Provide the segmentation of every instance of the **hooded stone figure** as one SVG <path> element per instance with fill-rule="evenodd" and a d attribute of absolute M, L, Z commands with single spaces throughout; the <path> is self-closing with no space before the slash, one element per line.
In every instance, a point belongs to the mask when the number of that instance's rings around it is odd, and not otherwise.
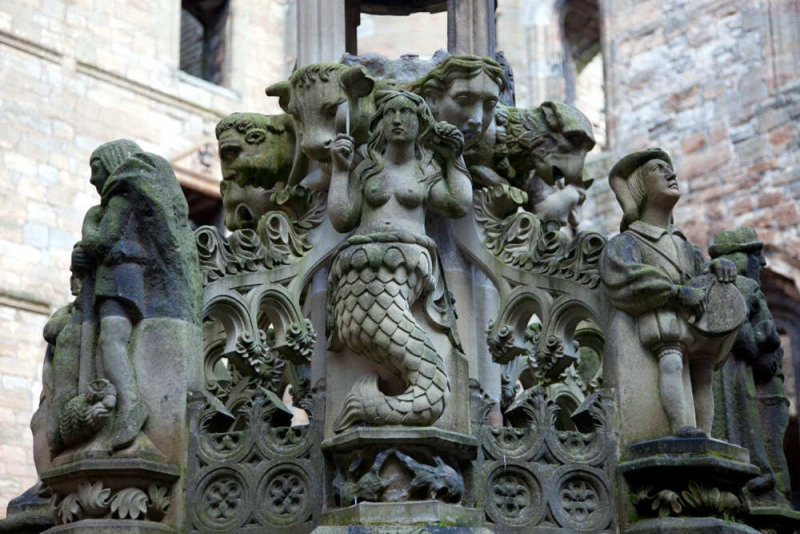
<path fill-rule="evenodd" d="M 713 415 L 712 377 L 714 367 L 722 363 L 744 317 L 744 302 L 730 282 L 735 280 L 735 267 L 731 262 L 716 260 L 707 266 L 701 253 L 672 222 L 672 210 L 681 195 L 670 158 L 662 149 L 652 148 L 623 157 L 610 171 L 609 182 L 623 210 L 622 232 L 608 242 L 599 264 L 601 278 L 615 307 L 634 319 L 623 334 L 632 345 L 639 343 L 643 353 L 657 360 L 659 397 L 672 434 L 680 436 L 702 436 L 710 432 Z M 725 313 L 704 314 L 706 307 L 724 307 Z M 685 391 L 684 370 L 688 366 L 691 391 Z"/>
<path fill-rule="evenodd" d="M 735 230 L 719 232 L 708 250 L 712 258 L 725 257 L 736 265 L 738 272 L 736 286 L 742 294 L 747 305 L 747 318 L 741 327 L 726 363 L 715 377 L 714 390 L 716 402 L 719 408 L 715 413 L 713 429 L 715 437 L 746 447 L 750 454 L 750 461 L 761 469 L 760 476 L 750 481 L 746 487 L 754 506 L 789 505 L 788 497 L 790 488 L 788 469 L 783 448 L 783 441 L 789 419 L 789 403 L 783 391 L 782 352 L 780 337 L 760 284 L 761 271 L 766 264 L 762 251 L 764 246 L 752 228 L 742 227 Z"/>
<path fill-rule="evenodd" d="M 82 239 L 73 252 L 73 265 L 89 282 L 84 286 L 87 317 L 95 317 L 99 325 L 97 366 L 81 362 L 82 382 L 87 383 L 96 377 L 84 377 L 98 367 L 116 390 L 115 426 L 110 445 L 113 450 L 125 448 L 132 443 L 147 421 L 150 412 L 142 401 L 128 353 L 128 345 L 134 327 L 143 319 L 158 318 L 180 319 L 199 326 L 201 288 L 194 238 L 188 224 L 188 206 L 169 163 L 157 155 L 145 153 L 136 143 L 128 140 L 118 140 L 101 145 L 91 155 L 92 182 L 101 196 L 101 203 L 88 211 L 83 223 Z M 82 349 L 81 360 L 89 358 Z"/>

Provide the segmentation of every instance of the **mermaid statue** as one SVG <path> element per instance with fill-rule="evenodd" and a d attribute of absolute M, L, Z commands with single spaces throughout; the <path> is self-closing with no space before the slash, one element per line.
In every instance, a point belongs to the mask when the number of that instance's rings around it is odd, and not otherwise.
<path fill-rule="evenodd" d="M 337 433 L 355 425 L 385 425 L 429 426 L 440 418 L 450 395 L 450 381 L 444 359 L 436 349 L 425 324 L 420 324 L 412 313 L 415 304 L 423 305 L 428 320 L 449 335 L 452 345 L 459 348 L 451 303 L 434 241 L 425 234 L 426 210 L 451 219 L 465 216 L 472 204 L 471 180 L 463 159 L 464 138 L 457 128 L 445 122 L 436 122 L 425 101 L 413 93 L 392 91 L 377 95 L 377 112 L 371 117 L 369 142 L 356 153 L 352 136 L 340 133 L 330 146 L 333 169 L 327 209 L 333 226 L 338 232 L 354 232 L 339 248 L 332 266 L 330 281 L 330 339 L 375 362 L 399 379 L 404 389 L 400 395 L 386 395 L 380 390 L 378 374 L 363 375 L 353 385 L 333 426 Z"/>

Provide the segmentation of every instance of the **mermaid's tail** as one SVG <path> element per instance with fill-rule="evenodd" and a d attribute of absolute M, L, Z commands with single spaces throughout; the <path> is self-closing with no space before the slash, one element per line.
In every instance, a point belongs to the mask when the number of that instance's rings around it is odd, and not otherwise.
<path fill-rule="evenodd" d="M 416 321 L 409 307 L 424 291 L 431 291 L 435 284 L 436 265 L 429 250 L 418 245 L 406 243 L 372 243 L 347 248 L 340 253 L 334 266 L 334 289 L 333 310 L 339 338 L 344 344 L 359 354 L 386 366 L 398 375 L 406 388 L 402 395 L 388 396 L 379 391 L 377 374 L 363 377 L 354 384 L 334 425 L 334 431 L 341 431 L 359 422 L 369 425 L 392 425 L 425 426 L 432 424 L 442 415 L 450 392 L 449 377 L 444 363 L 424 329 Z"/>

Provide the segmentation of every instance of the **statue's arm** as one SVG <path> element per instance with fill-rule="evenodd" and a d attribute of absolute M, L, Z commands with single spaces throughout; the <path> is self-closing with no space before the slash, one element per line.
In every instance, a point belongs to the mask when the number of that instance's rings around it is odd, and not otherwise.
<path fill-rule="evenodd" d="M 467 214 L 472 203 L 472 191 L 471 178 L 466 169 L 463 160 L 463 156 L 459 155 L 455 161 L 446 161 L 444 179 L 433 184 L 429 193 L 429 207 L 436 213 L 452 218 L 460 218 Z"/>
<path fill-rule="evenodd" d="M 114 245 L 121 237 L 133 209 L 131 202 L 124 195 L 116 195 L 109 200 L 102 212 L 102 216 L 96 223 L 84 224 L 84 228 L 81 246 L 93 257 L 101 261 L 109 252 Z"/>
<path fill-rule="evenodd" d="M 328 197 L 328 213 L 333 227 L 340 232 L 347 232 L 355 228 L 360 221 L 363 198 L 359 178 L 351 171 L 354 155 L 354 144 L 352 138 L 345 134 L 339 134 L 331 145 L 332 171 Z"/>
<path fill-rule="evenodd" d="M 600 274 L 615 307 L 634 316 L 666 306 L 675 296 L 674 284 L 668 274 L 657 266 L 647 264 L 643 262 L 641 251 L 635 239 L 623 233 L 616 236 L 609 241 L 601 257 Z"/>

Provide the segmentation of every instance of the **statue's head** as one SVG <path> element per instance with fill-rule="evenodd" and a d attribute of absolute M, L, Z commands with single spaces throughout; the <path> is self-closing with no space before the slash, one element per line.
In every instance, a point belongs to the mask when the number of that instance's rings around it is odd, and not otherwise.
<path fill-rule="evenodd" d="M 435 120 L 430 109 L 423 98 L 411 92 L 395 91 L 386 91 L 376 94 L 376 100 L 377 110 L 370 120 L 371 144 L 374 138 L 381 145 L 394 140 L 418 140 L 427 139 L 433 131 Z"/>
<path fill-rule="evenodd" d="M 586 155 L 596 145 L 590 121 L 580 110 L 566 104 L 548 101 L 533 109 L 501 107 L 498 111 L 498 123 L 504 124 L 505 132 L 498 144 L 502 143 L 504 147 L 501 152 L 508 155 L 509 162 L 521 176 L 525 176 L 529 170 L 535 171 L 536 176 L 552 187 L 561 179 L 567 183 L 587 190 L 592 181 L 584 179 L 583 172 Z"/>
<path fill-rule="evenodd" d="M 736 266 L 739 274 L 760 282 L 761 272 L 766 263 L 763 253 L 764 244 L 758 238 L 755 230 L 748 227 L 740 227 L 735 230 L 722 231 L 715 236 L 709 250 L 711 258 L 723 257 L 733 262 Z"/>
<path fill-rule="evenodd" d="M 329 147 L 336 135 L 336 120 L 339 107 L 348 102 L 352 130 L 348 132 L 356 138 L 357 142 L 364 142 L 354 130 L 360 130 L 362 119 L 358 104 L 361 99 L 369 99 L 375 83 L 361 66 L 347 66 L 339 64 L 312 64 L 297 69 L 288 80 L 271 85 L 266 90 L 267 96 L 277 96 L 282 109 L 294 118 L 302 150 L 310 159 L 320 162 L 330 162 Z"/>
<path fill-rule="evenodd" d="M 235 181 L 242 186 L 249 185 L 272 189 L 282 182 L 286 182 L 291 171 L 294 154 L 295 137 L 291 118 L 287 115 L 270 116 L 257 113 L 234 113 L 225 117 L 217 124 L 215 132 L 217 137 L 221 163 L 223 180 Z"/>
<path fill-rule="evenodd" d="M 409 89 L 425 98 L 437 120 L 447 121 L 457 127 L 463 134 L 466 148 L 472 146 L 489 127 L 494 119 L 495 111 L 501 92 L 507 89 L 502 67 L 495 60 L 485 57 L 458 55 L 449 57 L 425 76 L 411 85 Z"/>
<path fill-rule="evenodd" d="M 94 150 L 90 158 L 90 162 L 92 173 L 90 181 L 97 189 L 101 194 L 108 176 L 112 173 L 131 155 L 143 152 L 140 146 L 132 141 L 125 139 L 114 140 L 101 145 Z"/>
<path fill-rule="evenodd" d="M 610 186 L 623 210 L 623 219 L 621 223 L 622 232 L 633 222 L 640 219 L 640 215 L 644 207 L 649 203 L 658 204 L 671 210 L 680 197 L 680 192 L 671 159 L 668 154 L 659 148 L 651 148 L 646 150 L 629 154 L 616 163 L 609 172 L 609 180 Z"/>

